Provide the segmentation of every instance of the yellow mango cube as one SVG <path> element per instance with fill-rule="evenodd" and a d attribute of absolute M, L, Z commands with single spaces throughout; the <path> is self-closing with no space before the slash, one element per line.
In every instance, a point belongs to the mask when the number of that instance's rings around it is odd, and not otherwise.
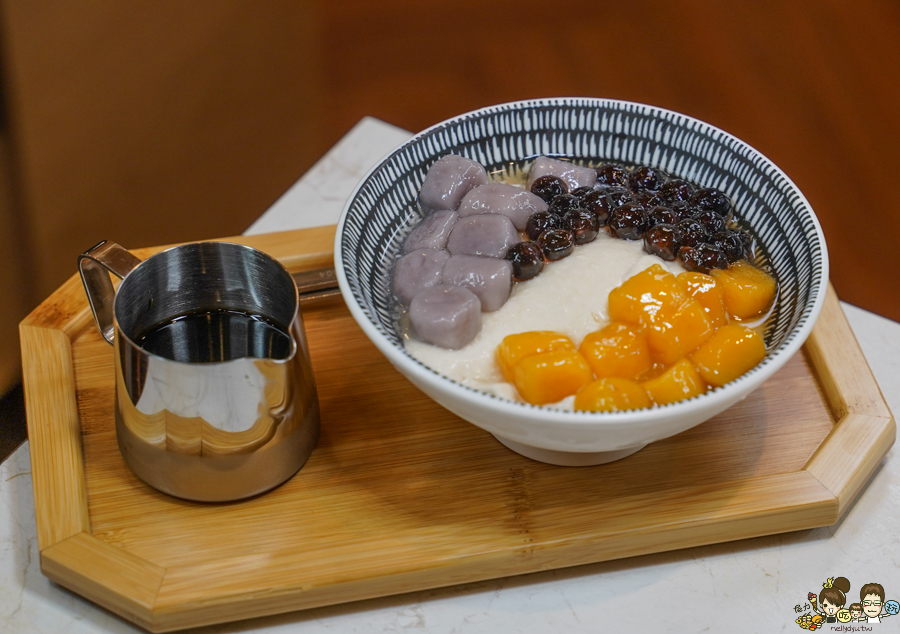
<path fill-rule="evenodd" d="M 650 380 L 643 381 L 641 385 L 647 392 L 655 403 L 660 405 L 672 403 L 688 399 L 707 392 L 706 386 L 696 367 L 687 358 L 682 358 L 660 375 Z"/>
<path fill-rule="evenodd" d="M 691 360 L 706 383 L 714 387 L 720 387 L 741 376 L 762 361 L 766 353 L 763 337 L 757 332 L 739 324 L 729 324 L 721 328 L 691 356 Z"/>
<path fill-rule="evenodd" d="M 652 323 L 646 328 L 647 341 L 653 358 L 667 367 L 674 364 L 677 360 L 690 354 L 713 335 L 713 330 L 704 308 L 694 298 L 687 298 L 678 306 L 665 305 L 654 315 Z"/>
<path fill-rule="evenodd" d="M 646 325 L 651 322 L 658 311 L 665 305 L 678 306 L 688 297 L 684 289 L 676 282 L 676 277 L 667 271 L 659 263 L 631 277 L 609 293 L 608 302 L 608 312 L 610 321 L 619 321 L 635 325 Z"/>
<path fill-rule="evenodd" d="M 696 300 L 705 310 L 711 326 L 716 329 L 726 324 L 728 320 L 724 300 L 724 292 L 722 287 L 713 276 L 698 272 L 685 272 L 678 275 L 676 279 L 689 296 Z"/>
<path fill-rule="evenodd" d="M 540 405 L 554 403 L 574 394 L 593 380 L 592 372 L 586 360 L 575 350 L 554 350 L 552 351 L 528 356 L 520 360 L 516 365 L 513 372 L 513 383 L 522 399 L 531 404 Z"/>
<path fill-rule="evenodd" d="M 576 395 L 573 408 L 577 411 L 612 412 L 638 409 L 650 407 L 652 403 L 647 393 L 639 383 L 628 379 L 613 377 L 596 380 L 590 383 L 581 389 Z"/>
<path fill-rule="evenodd" d="M 765 314 L 774 302 L 777 294 L 777 281 L 766 272 L 745 261 L 741 260 L 733 264 L 727 269 L 714 269 L 711 273 L 723 288 L 725 308 L 729 316 L 737 320 L 750 320 Z"/>
<path fill-rule="evenodd" d="M 531 331 L 506 336 L 497 348 L 496 357 L 506 382 L 513 382 L 514 368 L 521 360 L 529 356 L 557 350 L 577 350 L 574 344 L 567 336 L 551 331 Z"/>
<path fill-rule="evenodd" d="M 618 377 L 636 380 L 653 369 L 653 362 L 645 335 L 639 327 L 622 322 L 612 322 L 601 330 L 588 334 L 581 343 L 579 350 L 590 366 L 595 378 Z"/>

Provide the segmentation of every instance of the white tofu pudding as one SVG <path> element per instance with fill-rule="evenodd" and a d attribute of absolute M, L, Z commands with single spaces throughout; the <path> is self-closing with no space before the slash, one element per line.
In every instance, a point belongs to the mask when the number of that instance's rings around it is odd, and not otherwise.
<path fill-rule="evenodd" d="M 470 343 L 458 350 L 444 349 L 406 336 L 404 343 L 406 350 L 416 359 L 445 376 L 466 386 L 516 401 L 522 400 L 512 385 L 504 381 L 495 357 L 497 347 L 506 336 L 527 331 L 549 330 L 566 335 L 578 346 L 586 335 L 608 324 L 608 293 L 630 277 L 657 263 L 676 275 L 686 270 L 676 261 L 668 262 L 645 252 L 641 241 L 628 241 L 614 238 L 601 231 L 594 241 L 576 248 L 571 255 L 561 260 L 548 263 L 536 278 L 515 285 L 507 302 L 499 310 L 482 314 L 482 330 Z M 548 407 L 572 410 L 574 397 L 570 397 Z"/>

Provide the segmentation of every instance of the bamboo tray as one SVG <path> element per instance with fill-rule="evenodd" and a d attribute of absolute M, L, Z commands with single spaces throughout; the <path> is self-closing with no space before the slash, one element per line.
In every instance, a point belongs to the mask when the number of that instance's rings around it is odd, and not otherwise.
<path fill-rule="evenodd" d="M 564 468 L 534 462 L 511 452 L 485 432 L 442 409 L 401 377 L 365 338 L 340 300 L 304 313 L 322 407 L 322 436 L 309 462 L 293 479 L 267 494 L 235 504 L 198 504 L 171 498 L 142 484 L 123 463 L 114 437 L 112 351 L 94 325 L 79 279 L 75 275 L 20 325 L 41 569 L 47 577 L 146 629 L 160 632 L 405 592 L 832 524 L 842 516 L 895 440 L 895 424 L 832 290 L 805 349 L 753 395 L 709 422 L 648 447 L 627 459 L 598 467 Z M 330 264 L 334 231 L 332 227 L 230 239 L 266 250 L 294 271 Z"/>

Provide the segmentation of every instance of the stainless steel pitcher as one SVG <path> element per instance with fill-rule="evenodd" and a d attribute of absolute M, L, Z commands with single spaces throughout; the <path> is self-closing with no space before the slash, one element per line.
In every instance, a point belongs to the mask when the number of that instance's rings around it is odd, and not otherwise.
<path fill-rule="evenodd" d="M 79 269 L 99 330 L 115 349 L 115 410 L 117 441 L 126 463 L 146 483 L 173 496 L 200 501 L 229 501 L 256 495 L 281 484 L 301 468 L 315 447 L 319 429 L 319 408 L 295 283 L 286 269 L 270 256 L 247 246 L 218 242 L 193 243 L 171 248 L 142 261 L 114 242 L 102 242 L 79 256 Z M 109 272 L 123 279 L 115 292 Z"/>

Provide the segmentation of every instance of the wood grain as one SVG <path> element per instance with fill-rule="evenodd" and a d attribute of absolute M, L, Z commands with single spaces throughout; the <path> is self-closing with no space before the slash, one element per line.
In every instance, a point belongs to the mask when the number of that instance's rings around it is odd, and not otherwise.
<path fill-rule="evenodd" d="M 153 623 L 150 617 L 165 570 L 110 544 L 95 538 L 84 532 L 80 532 L 41 551 L 41 567 L 48 577 L 127 619 L 145 628 L 153 628 Z"/>
<path fill-rule="evenodd" d="M 850 413 L 871 415 L 891 419 L 891 413 L 857 342 L 844 313 L 840 308 L 839 300 L 833 286 L 829 285 L 825 300 L 825 308 L 805 346 L 814 366 L 823 369 L 819 374 L 819 381 L 829 399 L 831 407 L 839 419 Z M 839 337 L 851 337 L 853 345 L 841 346 L 831 345 Z"/>
<path fill-rule="evenodd" d="M 838 512 L 842 514 L 853 502 L 896 439 L 896 427 L 894 419 L 890 417 L 855 414 L 847 414 L 837 425 L 806 466 L 805 470 L 819 480 L 837 497 L 839 505 Z"/>
<path fill-rule="evenodd" d="M 874 472 L 883 457 L 894 443 L 896 436 L 895 421 L 853 335 L 833 288 L 829 286 L 825 307 L 806 345 L 807 350 L 829 403 L 838 418 L 836 426 L 805 467 L 807 471 L 828 487 L 838 497 L 841 513 L 849 506 Z M 835 346 L 832 342 L 851 338 L 854 345 Z"/>
<path fill-rule="evenodd" d="M 171 498 L 143 484 L 125 465 L 114 438 L 112 349 L 82 316 L 84 302 L 66 285 L 33 313 L 22 327 L 30 347 L 25 358 L 31 402 L 48 403 L 71 422 L 61 428 L 49 411 L 29 409 L 42 558 L 45 575 L 151 631 L 166 631 L 410 591 L 831 524 L 838 520 L 893 442 L 894 423 L 864 365 L 849 373 L 846 367 L 863 359 L 835 300 L 829 299 L 806 352 L 795 355 L 774 377 L 746 399 L 712 420 L 609 465 L 567 469 L 531 461 L 507 450 L 491 436 L 436 405 L 401 376 L 366 338 L 340 300 L 303 313 L 323 412 L 320 443 L 303 469 L 285 484 L 261 496 L 230 504 L 199 504 Z M 330 258 L 333 228 L 242 238 L 298 267 L 315 267 Z M 60 476 L 81 469 L 82 491 L 60 489 L 69 482 Z M 43 373 L 49 359 L 58 365 L 68 358 L 69 372 Z M 58 463 L 58 454 L 82 455 L 83 463 Z M 60 373 L 67 378 L 62 391 L 46 378 Z M 73 330 L 62 315 L 82 325 Z"/>
<path fill-rule="evenodd" d="M 675 490 L 663 498 L 647 493 L 634 496 L 630 504 L 613 503 L 612 514 L 598 528 L 598 519 L 604 515 L 603 508 L 565 509 L 565 504 L 518 518 L 515 524 L 486 522 L 475 532 L 458 522 L 440 527 L 432 535 L 422 536 L 423 519 L 414 522 L 419 534 L 409 538 L 405 533 L 413 526 L 394 518 L 381 532 L 399 529 L 402 534 L 369 542 L 362 536 L 336 550 L 322 550 L 319 545 L 297 549 L 277 548 L 263 573 L 258 558 L 250 555 L 171 569 L 162 584 L 155 610 L 167 616 L 165 628 L 181 628 L 212 622 L 307 608 L 548 569 L 552 569 L 721 541 L 725 531 L 731 540 L 808 527 L 810 522 L 830 523 L 837 505 L 827 490 L 813 478 L 802 472 L 725 484 Z M 197 578 L 214 580 L 215 588 L 198 589 Z M 179 608 L 187 602 L 204 603 L 190 614 Z M 242 579 L 239 597 L 235 596 L 234 575 Z M 684 510 L 692 507 L 695 519 L 687 521 Z M 786 504 L 772 509 L 773 495 Z M 303 579 L 302 589 L 298 593 L 296 579 Z M 566 488 L 555 491 L 567 498 Z M 210 593 L 221 597 L 210 602 Z"/>
<path fill-rule="evenodd" d="M 76 406 L 76 397 L 70 341 L 63 331 L 23 325 L 20 328 L 24 373 L 24 382 L 39 548 L 43 550 L 77 533 L 90 530 L 82 449 L 80 422 Z"/>

